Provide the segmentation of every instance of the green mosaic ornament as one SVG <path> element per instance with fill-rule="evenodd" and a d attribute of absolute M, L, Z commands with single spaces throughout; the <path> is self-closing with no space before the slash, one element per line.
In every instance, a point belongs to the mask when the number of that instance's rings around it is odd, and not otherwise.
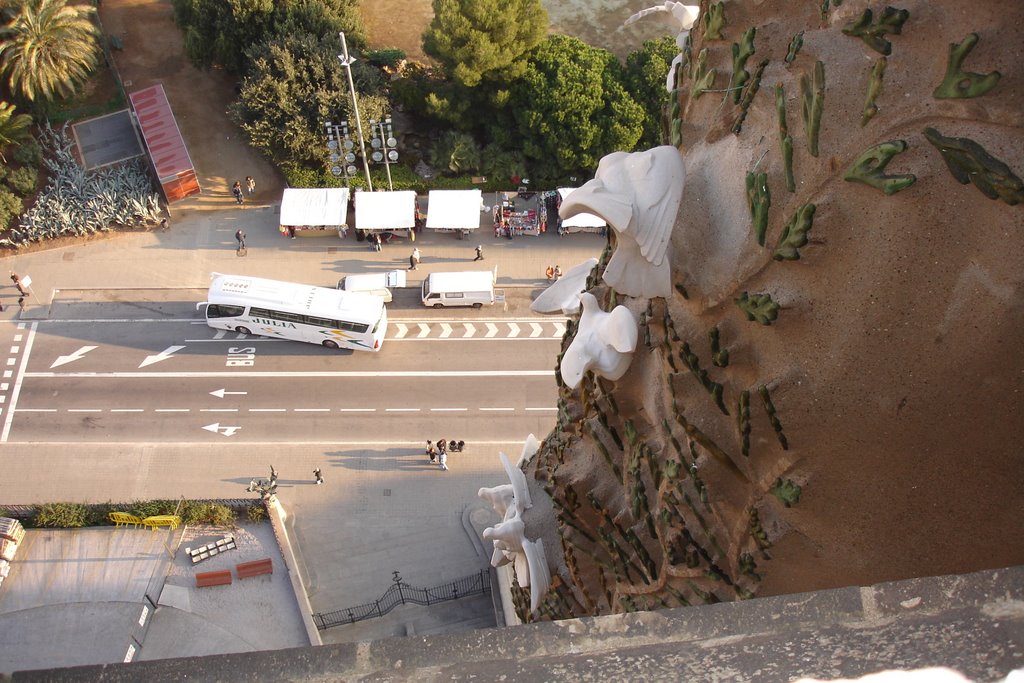
<path fill-rule="evenodd" d="M 740 43 L 732 43 L 733 71 L 729 88 L 733 95 L 734 104 L 740 102 L 742 88 L 750 78 L 750 74 L 745 69 L 746 60 L 755 53 L 754 40 L 756 33 L 756 28 L 752 27 L 743 34 Z"/>
<path fill-rule="evenodd" d="M 726 22 L 724 11 L 724 2 L 718 2 L 710 5 L 701 17 L 701 22 L 703 29 L 703 35 L 705 40 L 723 40 L 722 30 Z"/>
<path fill-rule="evenodd" d="M 882 81 L 887 64 L 887 58 L 883 56 L 878 59 L 873 67 L 869 83 L 867 95 L 861 121 L 861 127 L 865 126 L 878 112 L 878 108 L 875 102 L 882 89 Z"/>
<path fill-rule="evenodd" d="M 825 83 L 824 64 L 819 59 L 816 63 L 811 79 L 806 74 L 802 76 L 800 81 L 801 89 L 801 111 L 806 133 L 808 148 L 812 156 L 817 157 L 820 126 L 823 109 Z"/>
<path fill-rule="evenodd" d="M 949 99 L 970 98 L 982 96 L 995 87 L 1001 77 L 999 71 L 993 71 L 987 74 L 969 72 L 962 69 L 962 63 L 973 49 L 979 40 L 979 35 L 970 32 L 961 43 L 952 43 L 949 47 L 949 57 L 945 77 L 942 83 L 932 92 L 934 97 L 940 99 Z"/>
<path fill-rule="evenodd" d="M 751 295 L 745 291 L 734 301 L 744 313 L 749 321 L 754 321 L 767 326 L 772 324 L 778 317 L 779 305 L 771 299 L 770 294 L 764 293 Z"/>
<path fill-rule="evenodd" d="M 886 7 L 883 11 L 877 23 L 873 23 L 873 14 L 871 9 L 865 9 L 860 18 L 843 27 L 842 32 L 847 35 L 861 38 L 869 47 L 883 55 L 890 56 L 892 48 L 891 43 L 882 36 L 889 34 L 899 35 L 902 31 L 902 26 L 909 17 L 909 11 Z"/>
<path fill-rule="evenodd" d="M 972 183 L 989 199 L 1000 199 L 1010 205 L 1014 205 L 1024 202 L 1024 182 L 1004 163 L 991 155 L 980 145 L 974 141 L 966 138 L 949 138 L 942 136 L 935 128 L 926 128 L 924 133 L 929 142 L 939 150 L 954 178 L 962 184 Z"/>
<path fill-rule="evenodd" d="M 746 194 L 748 207 L 750 211 L 758 244 L 764 247 L 768 218 L 768 212 L 771 205 L 771 194 L 767 184 L 767 173 L 761 173 L 747 172 L 746 177 Z"/>
<path fill-rule="evenodd" d="M 783 159 L 785 176 L 787 189 L 790 193 L 795 192 L 795 181 L 793 171 L 793 143 L 792 136 L 789 135 L 786 117 L 784 86 L 780 83 L 775 86 L 776 106 L 779 121 L 780 141 Z"/>
<path fill-rule="evenodd" d="M 895 155 L 902 153 L 909 147 L 904 140 L 892 140 L 871 147 L 864 151 L 844 175 L 845 180 L 853 182 L 859 182 L 881 190 L 887 195 L 892 195 L 912 185 L 916 180 L 916 176 L 912 174 L 892 175 L 884 175 L 885 168 Z"/>

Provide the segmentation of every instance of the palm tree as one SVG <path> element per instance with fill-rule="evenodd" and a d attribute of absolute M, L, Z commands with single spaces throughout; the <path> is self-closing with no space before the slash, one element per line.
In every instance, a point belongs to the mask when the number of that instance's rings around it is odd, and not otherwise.
<path fill-rule="evenodd" d="M 19 11 L 10 22 L 0 28 L 0 72 L 7 76 L 11 92 L 31 102 L 52 100 L 56 96 L 66 97 L 74 93 L 77 86 L 86 79 L 97 63 L 99 52 L 99 31 L 92 19 L 96 9 L 83 5 L 68 6 L 68 0 L 24 0 Z"/>
<path fill-rule="evenodd" d="M 6 158 L 1 151 L 8 146 L 22 141 L 30 136 L 29 130 L 32 122 L 31 116 L 24 114 L 16 114 L 14 105 L 4 102 L 0 102 L 0 161 L 7 163 Z"/>

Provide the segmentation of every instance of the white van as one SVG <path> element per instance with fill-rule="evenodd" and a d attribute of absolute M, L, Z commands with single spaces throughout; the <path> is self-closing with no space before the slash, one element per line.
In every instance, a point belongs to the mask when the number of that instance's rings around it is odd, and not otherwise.
<path fill-rule="evenodd" d="M 337 284 L 337 290 L 352 291 L 368 293 L 382 297 L 386 303 L 392 302 L 392 295 L 390 288 L 404 288 L 406 284 L 406 270 L 393 270 L 388 272 L 351 275 L 342 277 Z"/>
<path fill-rule="evenodd" d="M 504 300 L 504 291 L 493 288 L 497 272 L 497 266 L 494 271 L 470 271 L 431 273 L 422 282 L 422 301 L 425 306 L 436 308 L 458 306 L 471 306 L 477 308 Z"/>

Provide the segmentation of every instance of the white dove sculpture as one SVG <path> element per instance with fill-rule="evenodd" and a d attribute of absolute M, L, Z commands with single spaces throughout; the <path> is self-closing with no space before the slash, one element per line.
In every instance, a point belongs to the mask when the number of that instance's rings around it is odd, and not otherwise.
<path fill-rule="evenodd" d="M 666 89 L 670 92 L 674 90 L 676 68 L 682 61 L 685 42 L 690 30 L 699 18 L 700 8 L 694 5 L 686 5 L 680 2 L 665 1 L 663 5 L 653 7 L 642 10 L 632 15 L 624 23 L 624 27 L 632 24 L 646 16 L 654 16 L 677 30 L 676 43 L 681 52 L 672 60 L 666 79 Z"/>
<path fill-rule="evenodd" d="M 589 293 L 583 293 L 579 295 L 582 307 L 582 313 L 574 339 L 564 354 L 559 369 L 563 382 L 573 390 L 577 387 L 587 370 L 592 370 L 597 374 L 613 381 L 620 379 L 628 369 L 638 341 L 638 322 L 625 306 L 617 306 L 609 313 L 602 311 L 596 297 Z"/>
<path fill-rule="evenodd" d="M 502 518 L 502 522 L 484 530 L 481 537 L 493 543 L 491 563 L 495 568 L 514 562 L 517 580 L 522 587 L 529 587 L 531 594 L 531 611 L 536 610 L 550 587 L 551 576 L 547 563 L 542 540 L 531 541 L 525 537 L 525 526 L 521 516 L 523 511 L 532 506 L 525 475 L 519 467 L 514 467 L 503 452 L 499 452 L 499 458 L 511 483 L 491 488 L 479 488 L 478 496 L 489 503 Z M 529 461 L 540 447 L 540 442 L 530 433 L 525 443 L 519 463 Z"/>
<path fill-rule="evenodd" d="M 671 271 L 667 251 L 682 196 L 685 177 L 685 165 L 678 149 L 671 146 L 661 146 L 642 152 L 614 152 L 602 158 L 594 178 L 570 194 L 562 203 L 559 213 L 563 220 L 584 212 L 597 215 L 606 221 L 616 233 L 616 248 L 603 274 L 603 280 L 620 293 L 636 297 L 672 297 Z"/>

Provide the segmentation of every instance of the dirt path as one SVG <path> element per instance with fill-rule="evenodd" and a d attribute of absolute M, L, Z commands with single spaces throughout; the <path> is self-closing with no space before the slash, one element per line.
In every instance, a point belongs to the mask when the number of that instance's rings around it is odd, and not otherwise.
<path fill-rule="evenodd" d="M 159 83 L 163 84 L 198 175 L 203 194 L 173 205 L 174 212 L 232 207 L 234 203 L 230 190 L 231 183 L 251 174 L 258 182 L 254 200 L 261 203 L 278 201 L 284 183 L 274 168 L 245 142 L 241 132 L 228 118 L 225 111 L 235 96 L 235 82 L 221 70 L 200 71 L 194 68 L 184 56 L 182 34 L 173 21 L 172 6 L 170 0 L 105 0 L 98 8 L 106 31 L 123 39 L 124 49 L 114 54 L 117 67 L 129 93 Z"/>

